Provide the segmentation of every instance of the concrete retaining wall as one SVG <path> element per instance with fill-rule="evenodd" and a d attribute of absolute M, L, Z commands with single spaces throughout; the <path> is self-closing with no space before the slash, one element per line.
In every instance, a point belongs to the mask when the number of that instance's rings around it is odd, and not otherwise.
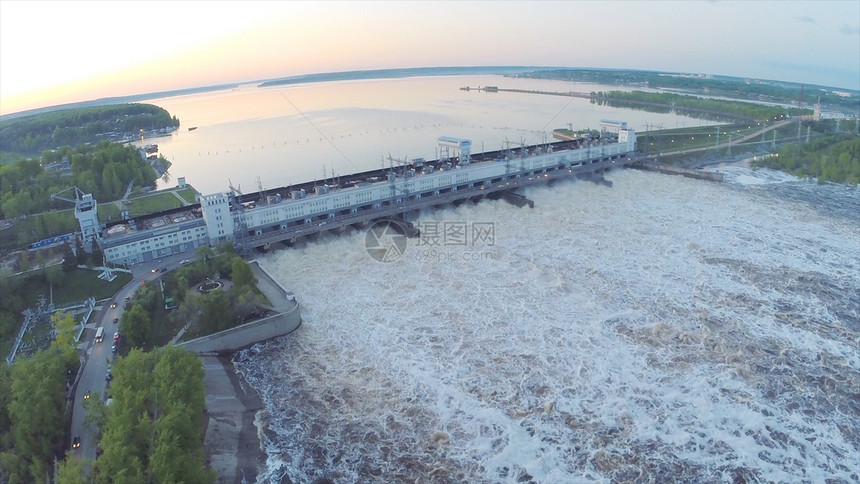
<path fill-rule="evenodd" d="M 707 172 L 699 170 L 692 170 L 668 165 L 645 161 L 640 163 L 634 164 L 633 167 L 665 174 L 678 175 L 698 179 L 717 182 L 721 182 L 725 179 L 723 173 Z"/>
<path fill-rule="evenodd" d="M 233 352 L 272 338 L 289 334 L 300 326 L 301 320 L 299 306 L 297 303 L 292 309 L 266 318 L 182 343 L 177 345 L 198 354 L 211 354 Z"/>

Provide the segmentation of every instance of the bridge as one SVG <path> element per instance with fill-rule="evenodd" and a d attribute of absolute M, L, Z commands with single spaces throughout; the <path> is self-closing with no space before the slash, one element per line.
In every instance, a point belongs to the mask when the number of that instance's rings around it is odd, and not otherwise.
<path fill-rule="evenodd" d="M 410 213 L 423 209 L 467 202 L 476 202 L 486 197 L 506 199 L 519 206 L 527 204 L 533 207 L 534 203 L 513 192 L 521 188 L 568 179 L 588 178 L 614 168 L 627 166 L 645 160 L 646 156 L 625 153 L 578 166 L 566 164 L 555 165 L 541 169 L 516 171 L 508 176 L 476 180 L 463 187 L 448 191 L 436 191 L 417 197 L 405 194 L 394 202 L 384 201 L 377 206 L 339 214 L 309 223 L 301 223 L 283 228 L 235 237 L 234 244 L 239 251 L 255 248 L 267 248 L 272 244 L 281 242 L 292 243 L 303 237 L 313 237 L 325 232 L 341 233 L 350 228 L 362 229 L 376 220 L 398 218 L 402 220 L 409 236 L 420 236 L 407 220 Z M 240 210 L 233 214 L 237 218 L 244 216 Z M 237 220 L 237 225 L 242 226 L 242 222 Z"/>

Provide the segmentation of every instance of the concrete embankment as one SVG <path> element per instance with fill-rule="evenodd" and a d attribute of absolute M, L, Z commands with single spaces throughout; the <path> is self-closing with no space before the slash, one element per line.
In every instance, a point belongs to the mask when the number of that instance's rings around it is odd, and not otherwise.
<path fill-rule="evenodd" d="M 259 320 L 250 322 L 239 326 L 184 342 L 177 345 L 201 355 L 208 354 L 224 354 L 231 353 L 272 338 L 288 334 L 298 328 L 301 323 L 301 316 L 298 303 L 295 299 L 289 297 L 287 291 L 270 276 L 257 262 L 253 261 L 251 265 L 258 282 L 258 287 L 271 303 L 271 309 L 275 314 Z"/>
<path fill-rule="evenodd" d="M 216 482 L 227 484 L 250 482 L 256 482 L 258 475 L 265 471 L 266 454 L 262 451 L 255 421 L 259 412 L 264 411 L 263 403 L 259 395 L 234 368 L 230 357 L 217 357 L 207 356 L 202 358 L 204 371 L 204 384 L 206 392 L 206 425 L 204 441 L 209 468 L 217 472 L 218 476 Z"/>
<path fill-rule="evenodd" d="M 216 333 L 185 342 L 178 345 L 199 355 L 226 354 L 240 350 L 275 337 L 286 335 L 298 328 L 301 322 L 301 317 L 297 303 L 293 308 L 284 313 L 280 313 Z"/>
<path fill-rule="evenodd" d="M 646 161 L 642 161 L 631 165 L 631 167 L 665 174 L 678 175 L 703 180 L 721 182 L 725 179 L 723 173 L 708 172 L 697 170 L 693 170 Z"/>
<path fill-rule="evenodd" d="M 276 315 L 183 343 L 179 345 L 202 356 L 204 372 L 204 386 L 206 394 L 206 426 L 204 442 L 208 466 L 219 474 L 216 482 L 227 484 L 256 482 L 259 474 L 265 471 L 266 456 L 262 449 L 256 421 L 265 411 L 260 396 L 234 368 L 231 353 L 269 339 L 288 334 L 297 329 L 301 323 L 299 305 L 282 286 L 255 261 L 251 265 L 258 281 L 258 287 L 272 304 L 271 309 Z"/>

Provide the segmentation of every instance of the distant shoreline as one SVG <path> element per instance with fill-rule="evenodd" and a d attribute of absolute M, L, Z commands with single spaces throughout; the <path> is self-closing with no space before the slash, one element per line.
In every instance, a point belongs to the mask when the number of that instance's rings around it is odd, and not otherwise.
<path fill-rule="evenodd" d="M 257 84 L 261 87 L 331 81 L 429 76 L 464 75 L 508 75 L 527 70 L 549 68 L 537 66 L 476 66 L 472 67 L 433 67 L 385 69 L 309 74 L 282 78 L 257 80 L 239 82 L 140 94 L 105 98 L 32 109 L 18 112 L 0 115 L 0 121 L 5 121 L 21 117 L 61 110 L 117 104 L 132 103 L 154 99 L 238 88 L 242 85 Z"/>

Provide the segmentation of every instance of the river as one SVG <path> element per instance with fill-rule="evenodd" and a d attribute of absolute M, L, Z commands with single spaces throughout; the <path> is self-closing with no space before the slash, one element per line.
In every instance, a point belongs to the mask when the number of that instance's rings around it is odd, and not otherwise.
<path fill-rule="evenodd" d="M 856 188 L 816 184 L 776 172 L 717 165 L 727 176 L 723 184 L 622 169 L 607 174 L 613 187 L 573 181 L 524 191 L 536 207 L 519 209 L 499 200 L 420 213 L 425 238 L 410 241 L 401 258 L 382 264 L 368 255 L 366 233 L 356 232 L 261 256 L 261 263 L 300 299 L 304 322 L 296 333 L 238 353 L 234 364 L 261 393 L 267 409 L 261 417 L 268 469 L 261 482 L 278 482 L 285 474 L 295 482 L 468 482 L 472 483 L 687 482 L 856 482 L 860 476 L 860 195 Z M 204 191 L 225 189 L 226 179 L 254 188 L 259 174 L 267 187 L 297 182 L 321 172 L 322 163 L 340 173 L 379 166 L 380 155 L 433 157 L 434 138 L 443 134 L 465 137 L 494 150 L 506 139 L 534 141 L 556 126 L 595 127 L 601 117 L 627 120 L 635 129 L 645 122 L 673 125 L 698 121 L 595 106 L 578 99 L 451 91 L 476 80 L 417 79 L 298 87 L 255 91 L 254 114 L 236 118 L 244 92 L 217 93 L 157 103 L 199 129 L 180 132 L 158 145 L 175 162 L 171 171 Z M 211 113 L 187 119 L 182 116 L 211 103 Z M 483 83 L 508 87 L 525 80 L 493 79 Z M 284 114 L 284 106 L 299 107 L 303 113 Z M 239 104 L 221 110 L 221 97 Z M 384 91 L 384 85 L 413 87 Z"/>
<path fill-rule="evenodd" d="M 611 89 L 600 85 L 495 76 L 453 76 L 315 83 L 262 88 L 247 84 L 236 89 L 148 100 L 178 117 L 183 125 L 170 136 L 147 139 L 134 144 L 157 143 L 160 151 L 172 164 L 167 179 L 159 181 L 159 188 L 175 185 L 180 176 L 203 194 L 227 190 L 230 183 L 248 193 L 278 187 L 343 174 L 389 166 L 388 157 L 437 159 L 437 140 L 440 135 L 471 139 L 474 152 L 551 141 L 554 128 L 599 129 L 601 119 L 618 119 L 643 132 L 646 124 L 668 128 L 709 125 L 714 123 L 674 114 L 662 114 L 596 105 L 586 99 L 518 93 L 465 92 L 459 88 L 491 85 L 521 89 L 588 92 Z"/>
<path fill-rule="evenodd" d="M 409 246 L 402 259 L 384 265 L 367 256 L 362 233 L 327 239 L 303 248 L 271 253 L 262 260 L 301 301 L 305 323 L 295 334 L 241 353 L 236 364 L 265 397 L 270 479 L 285 473 L 300 483 L 324 477 L 339 482 L 732 482 L 856 482 L 858 477 L 860 366 L 860 231 L 858 190 L 812 185 L 773 172 L 729 171 L 729 182 L 719 184 L 627 170 L 610 173 L 611 188 L 580 181 L 527 190 L 535 209 L 518 209 L 500 201 L 424 213 L 418 221 L 425 224 L 493 224 L 493 238 L 460 245 Z M 822 197 L 853 208 L 853 214 L 822 214 Z"/>

